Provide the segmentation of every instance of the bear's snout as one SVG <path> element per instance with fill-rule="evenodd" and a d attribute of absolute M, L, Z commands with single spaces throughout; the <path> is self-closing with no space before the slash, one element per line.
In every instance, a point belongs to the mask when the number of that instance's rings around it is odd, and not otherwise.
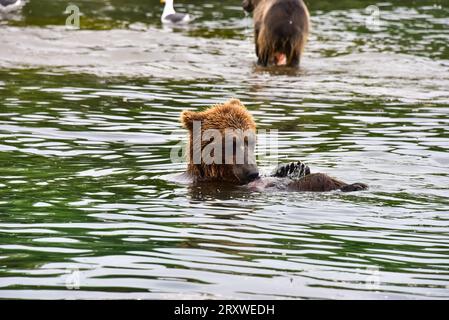
<path fill-rule="evenodd" d="M 238 180 L 240 184 L 246 184 L 255 180 L 259 178 L 259 172 L 256 164 L 247 164 L 245 165 L 233 165 L 233 171 L 234 175 Z"/>
<path fill-rule="evenodd" d="M 247 177 L 249 183 L 250 182 L 251 182 L 258 179 L 259 177 L 259 172 L 257 171 L 255 172 L 253 172 L 249 173 Z"/>

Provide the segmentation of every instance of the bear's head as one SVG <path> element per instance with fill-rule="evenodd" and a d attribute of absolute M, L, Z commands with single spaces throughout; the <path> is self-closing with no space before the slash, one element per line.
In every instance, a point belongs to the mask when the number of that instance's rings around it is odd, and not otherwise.
<path fill-rule="evenodd" d="M 239 100 L 233 99 L 223 104 L 216 105 L 202 112 L 183 111 L 180 119 L 183 127 L 189 130 L 188 159 L 188 167 L 187 172 L 192 175 L 195 181 L 208 181 L 227 182 L 235 184 L 245 184 L 258 178 L 259 174 L 255 159 L 255 145 L 256 125 L 253 118 Z"/>

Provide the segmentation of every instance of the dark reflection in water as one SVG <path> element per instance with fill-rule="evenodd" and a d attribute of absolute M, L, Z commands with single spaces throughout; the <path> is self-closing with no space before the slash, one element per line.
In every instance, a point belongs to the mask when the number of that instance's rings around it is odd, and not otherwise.
<path fill-rule="evenodd" d="M 449 132 L 449 69 L 447 49 L 447 9 L 426 1 L 418 6 L 407 0 L 383 5 L 386 25 L 376 34 L 353 24 L 364 16 L 365 1 L 332 3 L 319 1 L 310 6 L 315 20 L 314 31 L 301 70 L 255 68 L 252 43 L 245 30 L 252 20 L 245 18 L 234 0 L 210 5 L 197 1 L 180 8 L 200 16 L 189 29 L 165 30 L 158 28 L 159 10 L 155 3 L 135 0 L 124 6 L 115 1 L 81 2 L 86 18 L 95 16 L 86 30 L 70 33 L 57 26 L 63 1 L 30 1 L 19 18 L 2 22 L 0 33 L 4 47 L 0 55 L 0 297 L 31 298 L 379 298 L 449 298 Z M 179 113 L 186 108 L 197 110 L 232 97 L 240 98 L 254 116 L 260 129 L 279 130 L 279 156 L 264 156 L 264 149 L 257 149 L 260 169 L 269 173 L 275 161 L 304 160 L 315 172 L 322 171 L 349 181 L 368 181 L 371 190 L 355 194 L 323 193 L 248 192 L 245 188 L 211 185 L 194 187 L 176 183 L 164 177 L 185 171 L 185 163 L 170 162 L 171 149 L 185 139 L 186 132 L 179 127 Z M 46 8 L 43 17 L 36 13 L 39 8 Z"/>

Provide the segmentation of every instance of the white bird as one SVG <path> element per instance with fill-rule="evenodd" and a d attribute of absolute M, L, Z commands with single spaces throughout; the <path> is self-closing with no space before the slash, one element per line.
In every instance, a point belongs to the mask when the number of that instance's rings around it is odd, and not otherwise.
<path fill-rule="evenodd" d="M 191 21 L 191 17 L 189 14 L 181 13 L 176 13 L 175 9 L 174 11 L 173 0 L 160 0 L 162 4 L 165 3 L 165 5 L 163 13 L 161 17 L 161 21 L 162 23 L 173 24 L 182 24 L 187 23 Z"/>
<path fill-rule="evenodd" d="M 23 4 L 22 0 L 0 0 L 0 12 L 5 12 L 5 13 L 17 10 L 21 8 Z"/>

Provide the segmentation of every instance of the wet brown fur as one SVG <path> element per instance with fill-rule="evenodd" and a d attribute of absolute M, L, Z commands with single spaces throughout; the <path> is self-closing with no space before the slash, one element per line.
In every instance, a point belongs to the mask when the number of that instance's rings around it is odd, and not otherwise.
<path fill-rule="evenodd" d="M 288 189 L 298 191 L 308 191 L 323 192 L 341 189 L 343 187 L 347 186 L 347 184 L 343 182 L 336 179 L 332 178 L 325 174 L 321 173 L 314 173 L 316 174 L 311 174 L 289 184 Z"/>
<path fill-rule="evenodd" d="M 249 12 L 254 11 L 254 23 L 256 52 L 259 64 L 265 66 L 277 64 L 277 55 L 282 54 L 286 55 L 287 66 L 299 66 L 300 59 L 307 41 L 310 28 L 310 21 L 308 9 L 302 0 L 244 0 L 243 5 L 244 9 Z"/>
<path fill-rule="evenodd" d="M 214 129 L 218 129 L 224 135 L 225 129 L 229 128 L 233 129 L 250 130 L 256 131 L 256 125 L 254 119 L 240 101 L 235 98 L 225 103 L 216 105 L 202 112 L 186 111 L 182 112 L 180 120 L 184 128 L 189 130 L 188 164 L 187 173 L 192 176 L 195 182 L 215 181 L 233 183 L 239 185 L 241 181 L 233 174 L 233 169 L 231 164 L 193 164 L 193 121 L 201 121 L 201 130 Z M 310 174 L 298 180 L 293 180 L 287 185 L 287 189 L 293 191 L 313 191 L 320 192 L 336 190 L 349 191 L 365 190 L 367 186 L 363 184 L 348 184 L 322 173 L 316 173 Z M 209 143 L 203 142 L 202 148 Z"/>

